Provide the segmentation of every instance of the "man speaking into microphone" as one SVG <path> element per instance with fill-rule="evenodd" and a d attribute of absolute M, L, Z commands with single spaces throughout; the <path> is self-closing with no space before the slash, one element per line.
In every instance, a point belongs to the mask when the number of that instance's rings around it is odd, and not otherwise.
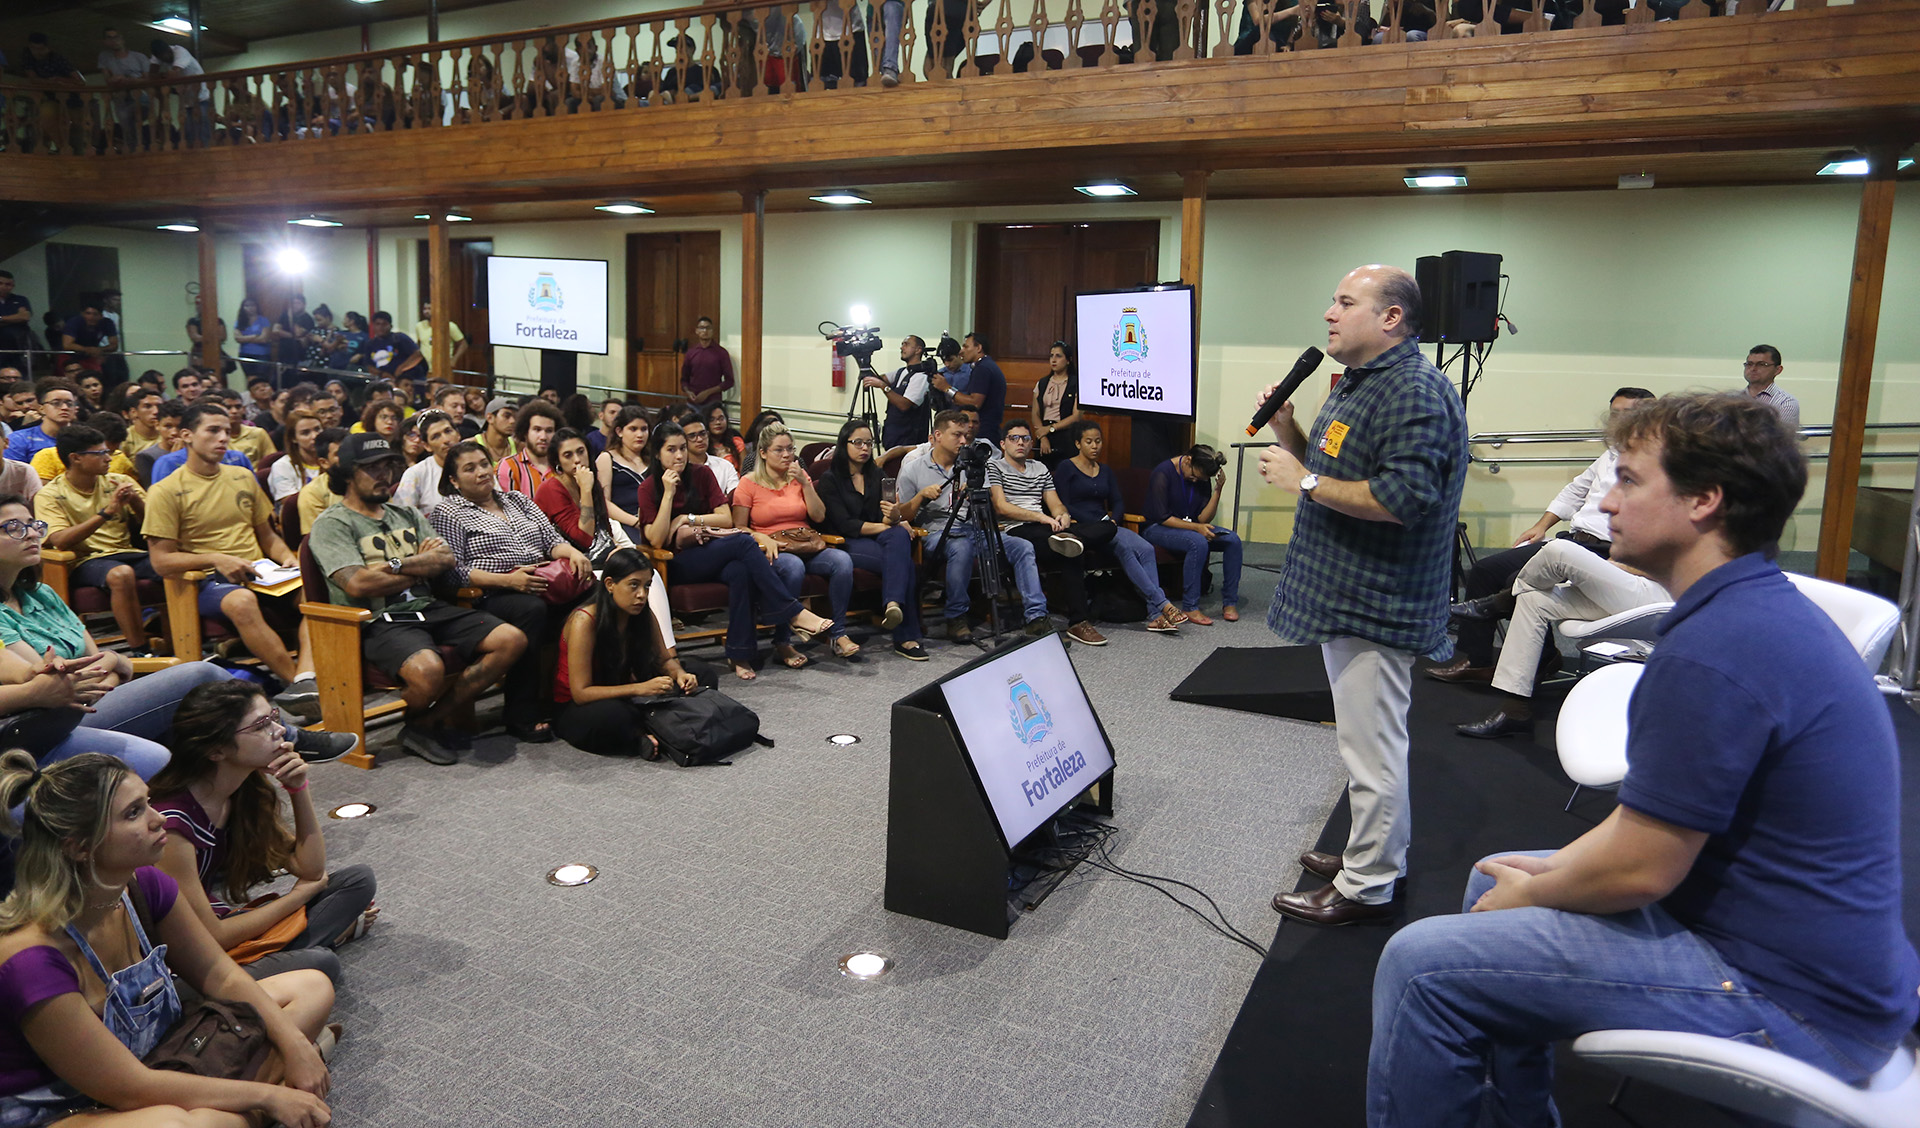
<path fill-rule="evenodd" d="M 1395 267 L 1369 264 L 1344 277 L 1325 316 L 1328 328 L 1327 353 L 1347 366 L 1307 434 L 1295 422 L 1291 403 L 1281 404 L 1270 424 L 1278 443 L 1261 454 L 1260 475 L 1272 486 L 1301 499 L 1267 625 L 1288 643 L 1320 645 L 1332 690 L 1339 750 L 1348 774 L 1352 829 L 1343 855 L 1307 852 L 1300 865 L 1330 883 L 1312 892 L 1276 894 L 1273 908 L 1288 917 L 1323 925 L 1388 922 L 1393 916 L 1411 828 L 1407 786 L 1408 726 L 1412 667 L 1417 656 L 1445 660 L 1453 649 L 1447 633 L 1452 547 L 1469 454 L 1463 404 L 1447 378 L 1418 351 L 1422 296 L 1412 275 Z M 1282 386 L 1276 383 L 1261 398 L 1261 406 Z"/>

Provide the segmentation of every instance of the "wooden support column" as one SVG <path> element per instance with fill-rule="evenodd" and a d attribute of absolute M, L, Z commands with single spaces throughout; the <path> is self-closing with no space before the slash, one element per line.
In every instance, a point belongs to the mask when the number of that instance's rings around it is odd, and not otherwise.
<path fill-rule="evenodd" d="M 1181 215 L 1180 280 L 1194 288 L 1195 309 L 1192 330 L 1197 354 L 1201 328 L 1200 306 L 1206 215 L 1207 192 L 1210 171 L 1187 172 L 1183 176 L 1183 194 Z M 1189 424 L 1184 427 L 1185 444 L 1190 445 L 1196 440 L 1193 425 Z"/>
<path fill-rule="evenodd" d="M 431 379 L 453 382 L 451 367 L 451 336 L 448 326 L 452 318 L 451 309 L 450 253 L 446 221 L 442 218 L 435 218 L 429 224 L 429 296 L 432 329 L 431 354 L 428 359 Z"/>
<path fill-rule="evenodd" d="M 1816 575 L 1838 583 L 1845 580 L 1860 473 L 1895 191 L 1896 148 L 1881 147 L 1868 151 L 1870 170 L 1863 191 L 1858 223 L 1821 520 Z"/>
<path fill-rule="evenodd" d="M 738 386 L 740 398 L 740 423 L 742 427 L 762 410 L 762 369 L 764 313 L 764 258 L 765 190 L 757 189 L 742 193 L 742 257 L 741 350 Z"/>
<path fill-rule="evenodd" d="M 197 236 L 199 275 L 199 313 L 202 335 L 200 365 L 206 370 L 217 374 L 221 372 L 222 363 L 219 333 L 216 248 L 210 219 L 199 219 L 200 230 Z"/>

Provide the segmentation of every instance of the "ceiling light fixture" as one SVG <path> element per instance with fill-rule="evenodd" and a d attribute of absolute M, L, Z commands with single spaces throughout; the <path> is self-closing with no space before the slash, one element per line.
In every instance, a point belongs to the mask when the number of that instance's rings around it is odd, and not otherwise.
<path fill-rule="evenodd" d="M 1818 171 L 1817 175 L 1856 176 L 1866 176 L 1870 170 L 1869 160 L 1864 156 L 1857 153 L 1847 153 L 1834 156 Z M 1896 171 L 1906 170 L 1914 164 L 1914 158 L 1899 158 L 1896 163 Z"/>
<path fill-rule="evenodd" d="M 449 212 L 444 215 L 444 221 L 450 223 L 473 222 L 473 217 L 455 212 Z"/>
<path fill-rule="evenodd" d="M 812 201 L 830 205 L 847 206 L 872 203 L 870 199 L 861 194 L 849 191 L 837 191 L 809 197 Z"/>
<path fill-rule="evenodd" d="M 649 214 L 654 214 L 654 210 L 634 201 L 613 201 L 600 205 L 596 205 L 594 210 L 625 216 Z"/>
<path fill-rule="evenodd" d="M 886 974 L 894 967 L 894 961 L 880 953 L 864 951 L 843 956 L 838 962 L 841 973 L 848 978 L 863 980 L 874 980 Z"/>
<path fill-rule="evenodd" d="M 1655 186 L 1655 174 L 1650 172 L 1624 173 L 1618 175 L 1617 185 L 1618 189 L 1648 189 Z"/>
<path fill-rule="evenodd" d="M 179 16 L 168 16 L 152 23 L 154 27 L 181 35 L 190 35 L 192 31 L 192 25 L 190 21 Z"/>
<path fill-rule="evenodd" d="M 158 225 L 157 230 L 184 233 L 197 233 L 201 229 L 196 225 L 189 223 L 171 223 Z"/>
<path fill-rule="evenodd" d="M 1468 186 L 1468 180 L 1463 170 L 1457 169 L 1430 169 L 1412 171 L 1403 177 L 1403 182 L 1408 188 L 1438 189 L 1462 187 Z"/>
<path fill-rule="evenodd" d="M 314 228 L 335 228 L 344 226 L 343 222 L 316 215 L 311 215 L 288 220 L 289 225 L 296 225 Z"/>
<path fill-rule="evenodd" d="M 594 880 L 597 876 L 597 868 L 589 864 L 577 863 L 569 863 L 557 867 L 548 873 L 545 878 L 549 883 L 557 886 L 570 887 L 584 885 Z"/>
<path fill-rule="evenodd" d="M 1136 191 L 1126 184 L 1118 182 L 1110 182 L 1079 185 L 1075 186 L 1076 191 L 1089 196 L 1104 198 L 1114 198 L 1137 195 Z"/>

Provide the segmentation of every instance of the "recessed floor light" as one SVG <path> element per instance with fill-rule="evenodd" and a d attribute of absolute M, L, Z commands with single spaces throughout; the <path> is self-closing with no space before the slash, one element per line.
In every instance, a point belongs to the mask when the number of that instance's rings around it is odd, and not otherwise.
<path fill-rule="evenodd" d="M 843 956 L 838 962 L 841 973 L 848 978 L 863 980 L 877 979 L 892 970 L 894 963 L 890 958 L 878 953 L 863 951 Z"/>
<path fill-rule="evenodd" d="M 336 819 L 352 819 L 365 817 L 375 812 L 377 808 L 373 803 L 356 801 L 339 805 L 329 811 L 329 816 Z"/>
<path fill-rule="evenodd" d="M 577 863 L 569 863 L 557 867 L 546 874 L 546 880 L 553 885 L 566 887 L 579 886 L 589 883 L 597 877 L 597 868 L 589 864 Z"/>
<path fill-rule="evenodd" d="M 860 743 L 862 738 L 853 734 L 842 733 L 831 735 L 825 739 L 828 743 L 838 746 L 848 746 Z"/>
<path fill-rule="evenodd" d="M 1104 198 L 1132 196 L 1137 194 L 1134 189 L 1123 183 L 1113 182 L 1082 185 L 1076 185 L 1075 190 L 1085 195 Z"/>

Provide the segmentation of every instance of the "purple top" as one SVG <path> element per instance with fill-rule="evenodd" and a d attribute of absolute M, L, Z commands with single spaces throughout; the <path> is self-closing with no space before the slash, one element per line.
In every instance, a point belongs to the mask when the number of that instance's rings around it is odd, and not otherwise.
<path fill-rule="evenodd" d="M 59 1080 L 38 1057 L 22 1033 L 22 1024 L 29 1011 L 41 1003 L 65 993 L 80 993 L 81 987 L 75 965 L 53 945 L 34 945 L 20 951 L 0 965 L 0 1095 L 14 1095 Z M 143 900 L 155 928 L 173 908 L 178 892 L 177 882 L 157 869 L 143 866 L 135 872 L 135 895 Z M 158 937 L 150 934 L 149 939 L 157 944 Z"/>
<path fill-rule="evenodd" d="M 736 386 L 730 355 L 724 347 L 716 342 L 708 345 L 693 345 L 686 350 L 683 361 L 682 380 L 685 392 L 689 399 L 698 399 L 716 387 L 723 392 Z"/>
<path fill-rule="evenodd" d="M 223 919 L 234 911 L 232 907 L 214 894 L 216 885 L 223 885 L 226 871 L 227 833 L 225 827 L 214 827 L 209 816 L 189 791 L 183 790 L 177 793 L 151 799 L 150 805 L 164 816 L 169 833 L 182 836 L 194 846 L 197 874 L 215 916 Z"/>

